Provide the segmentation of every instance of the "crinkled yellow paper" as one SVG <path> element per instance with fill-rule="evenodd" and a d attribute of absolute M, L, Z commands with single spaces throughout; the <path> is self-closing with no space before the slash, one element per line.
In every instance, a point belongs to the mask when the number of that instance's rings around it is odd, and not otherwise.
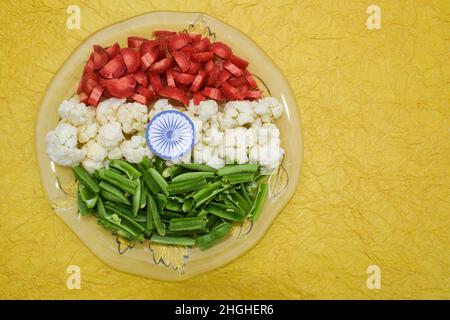
<path fill-rule="evenodd" d="M 4 1 L 0 3 L 0 254 L 0 298 L 121 298 L 126 299 L 159 298 L 450 298 L 450 1 L 126 1 Z M 304 159 L 301 180 L 296 194 L 261 242 L 245 256 L 220 269 L 181 283 L 164 283 L 121 273 L 107 267 L 88 250 L 53 212 L 41 186 L 34 150 L 34 128 L 39 102 L 50 80 L 72 51 L 91 33 L 112 23 L 152 10 L 204 11 L 227 22 L 251 36 L 282 70 L 295 92 L 302 117 L 304 140 Z M 69 30 L 66 26 L 68 5 L 78 5 L 81 10 L 81 30 Z M 367 6 L 376 4 L 381 10 L 381 28 L 369 30 L 367 26 Z M 81 271 L 81 290 L 66 288 L 69 265 L 78 265 Z M 378 266 L 381 273 L 381 289 L 367 287 L 367 268 L 372 265 Z"/>

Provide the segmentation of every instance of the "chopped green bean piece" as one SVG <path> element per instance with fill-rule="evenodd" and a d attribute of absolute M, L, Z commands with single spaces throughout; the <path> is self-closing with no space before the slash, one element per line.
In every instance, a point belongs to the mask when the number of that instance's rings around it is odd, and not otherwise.
<path fill-rule="evenodd" d="M 258 218 L 262 210 L 268 190 L 268 186 L 266 183 L 262 183 L 259 187 L 256 198 L 250 213 L 252 220 L 256 221 Z"/>
<path fill-rule="evenodd" d="M 166 204 L 165 208 L 168 210 L 173 211 L 182 211 L 182 204 L 176 201 L 172 200 L 169 199 Z"/>
<path fill-rule="evenodd" d="M 236 221 L 241 222 L 244 220 L 245 216 L 236 213 L 234 210 L 230 209 L 223 208 L 219 206 L 212 204 L 211 204 L 206 207 L 207 211 L 212 214 L 221 218 L 232 221 Z"/>
<path fill-rule="evenodd" d="M 100 179 L 110 183 L 114 185 L 120 189 L 124 191 L 134 195 L 137 186 L 137 182 L 129 179 L 112 171 L 108 169 L 99 169 L 99 173 Z"/>
<path fill-rule="evenodd" d="M 122 160 L 114 159 L 109 162 L 109 166 L 113 168 L 117 169 L 121 171 L 127 175 L 129 179 L 133 179 L 141 177 L 141 173 L 134 167 L 129 163 Z"/>
<path fill-rule="evenodd" d="M 85 215 L 89 214 L 92 212 L 87 208 L 86 204 L 82 198 L 80 192 L 80 188 L 81 184 L 78 185 L 77 194 L 77 198 L 78 210 L 81 216 Z"/>
<path fill-rule="evenodd" d="M 223 179 L 226 183 L 235 184 L 254 181 L 255 177 L 254 173 L 248 172 L 250 173 L 240 173 L 227 175 L 223 176 Z"/>
<path fill-rule="evenodd" d="M 152 160 L 150 159 L 146 156 L 144 156 L 139 164 L 140 165 L 145 169 L 147 169 L 153 167 L 154 167 Z"/>
<path fill-rule="evenodd" d="M 170 219 L 175 218 L 181 218 L 185 217 L 181 214 L 176 212 L 165 210 L 163 211 L 162 211 L 161 215 L 165 217 L 166 218 Z"/>
<path fill-rule="evenodd" d="M 172 232 L 181 231 L 193 231 L 202 229 L 206 227 L 207 220 L 203 217 L 193 217 L 189 218 L 171 218 L 168 230 Z"/>
<path fill-rule="evenodd" d="M 139 210 L 140 206 L 141 187 L 141 184 L 139 178 L 138 178 L 137 182 L 138 180 L 137 188 L 132 200 L 132 207 L 131 212 L 133 217 L 137 217 L 136 216 Z"/>
<path fill-rule="evenodd" d="M 241 173 L 256 173 L 260 165 L 256 164 L 243 164 L 241 165 L 228 165 L 219 169 L 216 173 L 220 176 L 229 175 Z"/>
<path fill-rule="evenodd" d="M 97 183 L 91 176 L 81 165 L 77 165 L 77 166 L 72 167 L 72 169 L 78 181 L 84 185 L 88 188 L 93 192 L 95 193 L 99 193 L 100 189 Z"/>
<path fill-rule="evenodd" d="M 164 169 L 164 159 L 157 157 L 156 158 L 155 167 L 157 171 L 158 171 L 161 175 Z"/>
<path fill-rule="evenodd" d="M 188 163 L 182 163 L 178 165 L 186 169 L 194 171 L 200 171 L 211 172 L 215 172 L 218 171 L 214 168 L 204 164 Z"/>
<path fill-rule="evenodd" d="M 107 214 L 104 206 L 103 201 L 100 196 L 99 198 L 98 196 L 97 205 L 96 203 L 97 212 L 100 218 L 105 217 Z"/>
<path fill-rule="evenodd" d="M 78 187 L 81 197 L 81 199 L 85 202 L 86 206 L 88 209 L 92 209 L 96 205 L 98 198 L 98 194 L 94 193 L 82 183 L 79 183 Z"/>
<path fill-rule="evenodd" d="M 146 206 L 148 189 L 146 184 L 145 183 L 143 178 L 141 178 L 140 181 L 140 201 L 139 208 L 142 209 Z"/>
<path fill-rule="evenodd" d="M 104 204 L 105 208 L 110 211 L 116 213 L 120 213 L 131 217 L 131 208 L 128 206 L 123 205 L 116 203 L 114 203 L 110 201 L 106 201 Z"/>
<path fill-rule="evenodd" d="M 100 181 L 99 185 L 101 189 L 101 193 L 100 194 L 106 199 L 112 201 L 129 205 L 131 204 L 129 200 L 120 189 L 111 184 L 108 183 L 104 181 Z M 103 190 L 109 193 L 105 197 L 104 195 L 104 191 L 102 195 Z M 111 197 L 114 196 L 114 198 Z"/>
<path fill-rule="evenodd" d="M 159 214 L 157 205 L 156 204 L 154 197 L 152 195 L 148 194 L 147 201 L 148 201 L 147 206 L 149 206 L 148 210 L 150 210 L 152 217 L 153 223 L 155 227 L 157 232 L 160 236 L 164 236 L 166 233 L 165 227 L 161 220 L 160 214 Z"/>
<path fill-rule="evenodd" d="M 150 173 L 145 169 L 142 165 L 138 164 L 137 167 L 141 174 L 142 174 L 142 178 L 150 191 L 152 194 L 156 194 L 158 192 L 158 188 L 156 184 L 151 177 Z"/>
<path fill-rule="evenodd" d="M 119 203 L 127 205 L 131 205 L 131 202 L 125 197 L 118 197 L 114 194 L 110 193 L 110 192 L 103 189 L 100 192 L 100 196 L 104 199 L 115 203 Z"/>
<path fill-rule="evenodd" d="M 146 170 L 150 173 L 150 175 L 151 177 L 160 191 L 165 195 L 168 196 L 169 194 L 168 188 L 168 184 L 159 172 L 154 168 L 150 168 Z"/>
<path fill-rule="evenodd" d="M 169 194 L 173 195 L 174 194 L 178 194 L 185 193 L 197 190 L 202 188 L 207 185 L 207 182 L 205 178 L 201 178 L 193 179 L 191 180 L 178 182 L 169 184 L 168 187 Z"/>
<path fill-rule="evenodd" d="M 231 230 L 231 224 L 229 223 L 223 222 L 225 223 L 222 223 L 213 230 L 207 234 L 201 236 L 197 238 L 197 242 L 201 251 L 205 250 L 209 248 L 215 244 L 219 242 L 229 234 Z"/>
<path fill-rule="evenodd" d="M 211 178 L 215 176 L 215 172 L 186 172 L 188 173 L 184 173 L 177 176 L 172 179 L 172 183 L 180 182 L 184 181 L 188 181 L 193 179 L 204 178 Z"/>

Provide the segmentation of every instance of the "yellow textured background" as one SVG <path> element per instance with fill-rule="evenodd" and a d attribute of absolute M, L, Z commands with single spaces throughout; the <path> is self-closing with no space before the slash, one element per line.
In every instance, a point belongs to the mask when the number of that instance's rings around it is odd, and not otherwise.
<path fill-rule="evenodd" d="M 2 0 L 0 4 L 0 268 L 0 298 L 179 298 L 450 298 L 450 5 L 449 1 L 190 1 L 48 1 Z M 277 219 L 263 240 L 249 253 L 223 268 L 181 283 L 164 283 L 121 273 L 111 269 L 93 255 L 52 211 L 41 186 L 34 148 L 34 131 L 39 102 L 54 74 L 71 52 L 90 34 L 107 25 L 148 11 L 165 9 L 206 12 L 236 27 L 252 37 L 282 70 L 294 90 L 302 118 L 304 141 L 304 159 L 300 183 L 294 197 Z M 66 290 L 66 267 L 71 264 L 80 265 L 82 273 L 82 290 Z M 82 14 L 82 30 L 67 30 L 65 23 L 69 4 L 79 4 Z M 381 267 L 382 290 L 368 290 L 366 286 L 366 268 L 373 263 Z M 381 7 L 382 29 L 367 30 L 367 6 L 373 3 Z"/>

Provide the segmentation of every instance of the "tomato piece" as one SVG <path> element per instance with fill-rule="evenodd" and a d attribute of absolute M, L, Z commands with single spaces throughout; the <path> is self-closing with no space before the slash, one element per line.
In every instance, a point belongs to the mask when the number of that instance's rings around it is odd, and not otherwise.
<path fill-rule="evenodd" d="M 192 61 L 199 62 L 205 62 L 209 61 L 213 59 L 214 53 L 211 51 L 207 52 L 195 53 L 192 55 Z"/>
<path fill-rule="evenodd" d="M 186 72 L 190 69 L 191 63 L 188 58 L 187 55 L 182 52 L 178 51 L 175 51 L 171 53 L 175 61 L 180 68 L 182 72 Z"/>
<path fill-rule="evenodd" d="M 94 88 L 89 96 L 87 103 L 92 106 L 97 106 L 104 90 L 106 89 L 99 85 L 98 85 L 95 87 Z"/>
<path fill-rule="evenodd" d="M 183 33 L 180 33 L 180 34 L 169 39 L 168 47 L 171 52 L 174 51 L 178 50 L 186 46 L 192 41 L 187 34 Z"/>
<path fill-rule="evenodd" d="M 120 51 L 120 47 L 118 43 L 116 42 L 111 46 L 105 49 L 110 59 L 114 58 Z"/>
<path fill-rule="evenodd" d="M 172 63 L 172 59 L 170 58 L 165 58 L 161 60 L 152 64 L 150 67 L 149 72 L 152 74 L 161 74 L 168 70 L 170 67 Z"/>
<path fill-rule="evenodd" d="M 216 66 L 213 61 L 209 61 L 203 65 L 203 70 L 207 72 L 208 73 L 210 73 Z"/>
<path fill-rule="evenodd" d="M 184 73 L 174 72 L 173 74 L 176 82 L 182 85 L 189 85 L 194 81 L 195 77 L 195 76 L 190 74 Z"/>
<path fill-rule="evenodd" d="M 193 99 L 194 105 L 200 105 L 198 104 L 202 101 L 205 101 L 206 100 L 206 96 L 202 93 L 200 92 L 198 92 L 194 94 Z"/>
<path fill-rule="evenodd" d="M 233 54 L 227 59 L 236 66 L 241 69 L 245 69 L 248 67 L 249 63 L 249 62 Z"/>
<path fill-rule="evenodd" d="M 84 92 L 85 94 L 90 95 L 91 92 L 94 88 L 95 87 L 100 84 L 100 80 L 98 76 L 98 75 L 93 72 L 87 72 L 83 74 L 81 81 L 79 90 L 80 92 Z"/>
<path fill-rule="evenodd" d="M 201 66 L 201 64 L 193 61 L 191 61 L 189 71 L 188 69 L 188 73 L 192 75 L 196 75 L 199 71 Z"/>
<path fill-rule="evenodd" d="M 104 82 L 106 89 L 112 97 L 123 98 L 129 97 L 133 94 L 136 83 L 135 79 L 132 75 L 128 75 L 118 79 L 108 79 L 104 80 Z"/>
<path fill-rule="evenodd" d="M 138 84 L 135 91 L 139 94 L 145 96 L 148 100 L 156 96 L 156 93 L 152 90 L 146 87 L 139 85 Z"/>
<path fill-rule="evenodd" d="M 194 47 L 198 49 L 199 51 L 203 52 L 208 50 L 210 46 L 211 42 L 210 42 L 209 38 L 205 37 L 198 42 L 194 44 Z"/>
<path fill-rule="evenodd" d="M 163 30 L 157 30 L 153 32 L 153 34 L 155 37 L 159 37 L 164 36 L 162 37 L 173 36 L 177 34 L 177 33 L 173 31 Z"/>
<path fill-rule="evenodd" d="M 221 88 L 222 93 L 230 100 L 242 100 L 243 98 L 241 95 L 241 94 L 238 89 L 230 85 L 226 82 L 224 82 Z"/>
<path fill-rule="evenodd" d="M 223 100 L 223 98 L 224 98 L 222 93 L 219 89 L 212 87 L 205 87 L 202 92 L 204 95 L 212 99 L 219 101 Z"/>
<path fill-rule="evenodd" d="M 257 84 L 254 78 L 250 72 L 246 69 L 244 71 L 244 75 L 246 79 L 250 86 L 250 88 L 257 88 Z"/>
<path fill-rule="evenodd" d="M 174 77 L 172 72 L 170 69 L 166 71 L 166 76 L 167 86 L 169 86 L 176 87 L 175 80 L 174 82 Z"/>
<path fill-rule="evenodd" d="M 128 73 L 132 73 L 136 72 L 139 68 L 141 63 L 141 58 L 138 52 L 133 49 L 127 48 L 122 48 L 121 51 L 122 57 L 127 69 Z"/>
<path fill-rule="evenodd" d="M 261 92 L 258 90 L 251 90 L 246 93 L 246 97 L 252 99 L 259 99 L 261 96 Z"/>
<path fill-rule="evenodd" d="M 86 93 L 82 92 L 79 95 L 80 102 L 83 103 L 88 104 L 88 101 L 89 97 Z"/>
<path fill-rule="evenodd" d="M 188 35 L 191 40 L 194 44 L 199 42 L 202 38 L 202 35 L 200 34 L 188 33 Z"/>
<path fill-rule="evenodd" d="M 156 40 L 144 40 L 139 49 L 140 54 L 143 55 L 146 53 L 154 51 L 154 48 L 159 47 L 159 42 Z"/>
<path fill-rule="evenodd" d="M 147 74 L 140 70 L 133 74 L 133 75 L 137 83 L 145 87 L 149 86 L 148 85 L 148 79 Z"/>
<path fill-rule="evenodd" d="M 159 51 L 155 50 L 154 51 L 146 53 L 141 58 L 141 70 L 144 71 L 148 69 L 154 62 L 157 58 L 158 56 L 158 52 Z"/>
<path fill-rule="evenodd" d="M 122 55 L 118 54 L 106 64 L 103 68 L 99 70 L 99 73 L 102 77 L 107 78 L 120 78 L 125 72 L 127 68 L 123 58 Z"/>
<path fill-rule="evenodd" d="M 139 103 L 145 105 L 147 105 L 148 101 L 148 98 L 142 95 L 135 92 L 130 96 L 130 98 Z"/>
<path fill-rule="evenodd" d="M 94 64 L 93 55 L 92 52 L 85 66 L 84 71 L 85 72 L 93 72 L 94 70 Z"/>
<path fill-rule="evenodd" d="M 250 88 L 248 84 L 246 83 L 242 85 L 237 87 L 237 88 L 239 91 L 241 95 L 241 96 L 243 100 L 246 96 Z M 229 81 L 228 82 L 229 84 Z"/>
<path fill-rule="evenodd" d="M 212 70 L 213 71 L 209 72 L 209 76 L 207 84 L 208 86 L 212 86 L 216 85 L 218 79 L 219 73 L 219 69 L 218 67 L 214 65 Z"/>
<path fill-rule="evenodd" d="M 243 75 L 243 71 L 240 69 L 235 65 L 231 62 L 230 61 L 226 61 L 223 63 L 223 67 L 234 75 L 234 76 L 239 77 Z"/>
<path fill-rule="evenodd" d="M 102 47 L 98 45 L 94 45 L 93 48 L 94 50 L 93 54 L 94 70 L 98 70 L 105 66 L 108 61 L 109 61 L 109 57 L 105 49 Z"/>
<path fill-rule="evenodd" d="M 166 57 L 166 52 L 168 49 L 167 50 L 168 41 L 166 37 L 159 37 L 158 40 L 159 45 L 158 47 L 159 49 L 159 53 L 158 58 L 162 58 Z"/>
<path fill-rule="evenodd" d="M 200 51 L 199 49 L 190 45 L 188 45 L 184 47 L 179 50 L 180 51 L 188 55 L 191 55 L 195 53 L 199 53 Z"/>
<path fill-rule="evenodd" d="M 193 93 L 197 92 L 204 86 L 206 78 L 206 72 L 202 70 L 199 71 L 199 72 L 194 79 L 194 80 L 191 86 L 190 91 L 195 92 Z"/>
<path fill-rule="evenodd" d="M 140 48 L 143 42 L 147 40 L 146 38 L 131 36 L 130 38 L 129 36 L 127 40 L 128 48 Z"/>
<path fill-rule="evenodd" d="M 160 76 L 158 75 L 150 75 L 150 83 L 152 87 L 152 88 L 156 93 L 160 93 L 159 92 L 163 86 L 161 80 Z"/>
<path fill-rule="evenodd" d="M 232 75 L 231 73 L 224 69 L 223 69 L 219 71 L 218 78 L 216 82 L 216 87 L 220 87 L 225 81 L 229 79 Z"/>
<path fill-rule="evenodd" d="M 244 75 L 238 78 L 233 76 L 234 77 L 230 77 L 227 81 L 229 84 L 235 87 L 238 87 L 247 84 L 247 80 Z"/>
<path fill-rule="evenodd" d="M 221 42 L 215 42 L 210 45 L 210 50 L 212 50 L 215 55 L 223 59 L 228 59 L 230 55 L 231 57 L 232 52 L 231 48 L 227 45 Z"/>
<path fill-rule="evenodd" d="M 181 89 L 176 87 L 171 87 L 167 86 L 162 88 L 159 92 L 160 96 L 176 100 L 184 104 L 185 106 L 189 104 L 189 101 L 187 96 L 184 90 Z"/>

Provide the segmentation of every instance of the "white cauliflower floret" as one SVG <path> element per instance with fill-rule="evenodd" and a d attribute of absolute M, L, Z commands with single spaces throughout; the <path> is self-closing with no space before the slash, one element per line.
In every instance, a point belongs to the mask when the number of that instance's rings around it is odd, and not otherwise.
<path fill-rule="evenodd" d="M 252 107 L 252 102 L 248 101 L 229 101 L 225 106 L 223 116 L 219 116 L 219 120 L 220 124 L 223 129 L 228 129 L 232 128 L 236 126 L 241 126 L 247 124 L 252 124 L 255 118 L 254 110 Z"/>
<path fill-rule="evenodd" d="M 78 127 L 78 141 L 81 143 L 85 143 L 96 136 L 98 131 L 98 125 L 95 119 L 92 123 L 83 125 Z"/>
<path fill-rule="evenodd" d="M 120 144 L 120 148 L 123 155 L 127 161 L 133 163 L 137 163 L 141 162 L 142 158 L 146 156 L 152 159 L 153 155 L 148 147 L 147 148 L 145 137 L 139 135 L 135 135 L 129 140 L 124 141 Z"/>
<path fill-rule="evenodd" d="M 158 113 L 162 111 L 174 109 L 174 107 L 170 104 L 168 99 L 158 99 L 154 104 L 152 108 L 149 112 L 148 119 L 150 120 Z"/>
<path fill-rule="evenodd" d="M 130 134 L 136 131 L 141 131 L 145 129 L 145 126 L 148 122 L 148 109 L 145 105 L 135 102 L 123 104 L 118 108 L 117 117 L 118 122 L 121 124 L 123 132 Z"/>
<path fill-rule="evenodd" d="M 51 160 L 60 165 L 65 166 L 73 166 L 78 164 L 85 158 L 86 152 L 77 148 L 77 128 L 73 126 L 62 121 L 60 121 L 58 125 L 54 130 L 49 132 L 46 137 L 46 150 Z"/>
<path fill-rule="evenodd" d="M 273 97 L 268 97 L 263 99 L 267 105 L 269 105 L 272 115 L 273 118 L 276 119 L 280 118 L 282 115 L 284 110 L 283 106 L 279 101 L 279 100 Z"/>
<path fill-rule="evenodd" d="M 278 145 L 263 145 L 259 144 L 250 149 L 249 159 L 250 163 L 258 163 L 261 167 L 262 172 L 266 173 L 270 173 L 274 171 L 280 164 L 284 154 L 284 150 Z"/>
<path fill-rule="evenodd" d="M 125 104 L 126 99 L 109 98 L 99 103 L 99 104 L 96 109 L 96 117 L 99 123 L 103 125 L 108 123 L 111 122 L 116 122 L 117 120 L 117 114 L 120 104 L 121 106 L 124 102 Z"/>
<path fill-rule="evenodd" d="M 245 147 L 225 147 L 225 162 L 228 164 L 244 164 L 248 162 L 247 152 L 247 148 Z"/>
<path fill-rule="evenodd" d="M 185 111 L 187 112 L 184 112 L 192 121 L 194 124 L 195 133 L 194 138 L 195 136 L 194 143 L 195 144 L 196 144 L 201 141 L 202 136 L 202 132 L 203 122 L 193 114 L 189 111 Z"/>
<path fill-rule="evenodd" d="M 85 105 L 84 103 L 80 103 L 78 96 L 75 96 L 70 99 L 63 101 L 59 107 L 58 112 L 62 120 L 67 122 L 75 126 L 85 125 L 92 123 L 95 116 L 95 110 L 92 108 Z"/>
<path fill-rule="evenodd" d="M 280 134 L 278 128 L 273 124 L 264 124 L 263 126 L 257 129 L 257 136 L 258 144 L 262 145 L 266 145 L 270 144 L 279 145 L 280 143 Z"/>
<path fill-rule="evenodd" d="M 282 104 L 276 98 L 272 97 L 269 97 L 252 102 L 252 106 L 256 114 L 260 115 L 264 122 L 271 122 L 272 118 L 277 119 L 282 115 L 284 109 Z"/>
<path fill-rule="evenodd" d="M 216 127 L 212 127 L 206 131 L 203 137 L 203 142 L 206 144 L 210 146 L 218 146 L 222 144 L 224 139 L 224 133 L 221 131 Z"/>
<path fill-rule="evenodd" d="M 237 127 L 235 128 L 226 130 L 224 136 L 225 143 L 225 147 L 242 147 L 244 148 L 248 146 L 248 142 L 247 129 L 243 127 Z"/>
<path fill-rule="evenodd" d="M 195 145 L 193 150 L 194 156 L 194 161 L 195 163 L 214 164 L 215 169 L 219 164 L 224 163 L 224 162 L 221 156 L 219 148 L 210 146 L 200 143 L 196 145 Z"/>
<path fill-rule="evenodd" d="M 82 162 L 83 167 L 91 174 L 94 173 L 96 169 L 97 170 L 103 168 L 105 165 L 106 164 L 102 161 L 97 161 L 87 158 Z"/>
<path fill-rule="evenodd" d="M 206 121 L 217 115 L 218 111 L 218 106 L 215 100 L 206 100 L 201 102 L 200 103 L 198 107 L 198 116 L 202 121 Z"/>
<path fill-rule="evenodd" d="M 108 155 L 108 151 L 100 144 L 96 140 L 91 140 L 81 148 L 86 151 L 86 157 L 82 164 L 85 169 L 92 174 L 96 170 L 105 167 L 105 160 Z"/>
<path fill-rule="evenodd" d="M 108 159 L 118 159 L 122 158 L 122 152 L 120 148 L 121 147 L 116 147 L 109 151 L 108 155 Z"/>
<path fill-rule="evenodd" d="M 120 143 L 124 138 L 121 128 L 120 124 L 116 122 L 110 122 L 112 123 L 103 124 L 105 125 L 101 126 L 98 132 L 98 140 L 102 145 L 104 147 L 108 150 L 110 150 L 118 146 Z"/>

